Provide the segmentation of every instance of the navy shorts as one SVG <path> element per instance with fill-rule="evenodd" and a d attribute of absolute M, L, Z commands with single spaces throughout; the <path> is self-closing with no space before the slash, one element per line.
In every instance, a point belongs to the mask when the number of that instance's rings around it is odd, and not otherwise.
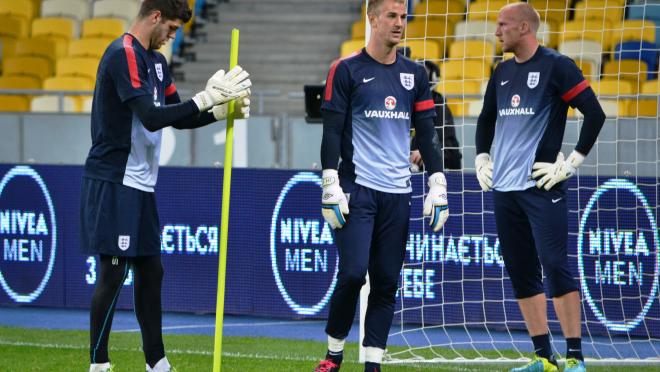
<path fill-rule="evenodd" d="M 160 254 L 160 227 L 154 193 L 146 192 L 117 183 L 87 178 L 83 178 L 81 197 L 80 232 L 82 252 L 89 255 L 103 254 L 107 255 L 129 257 L 156 255 Z"/>
<path fill-rule="evenodd" d="M 496 223 L 502 256 L 513 287 L 515 297 L 519 299 L 531 297 L 544 292 L 542 273 L 547 277 L 550 297 L 558 297 L 578 289 L 576 282 L 569 269 L 567 251 L 568 229 L 568 217 L 565 189 L 558 187 L 547 191 L 533 187 L 526 190 L 505 192 L 493 191 L 493 198 Z"/>

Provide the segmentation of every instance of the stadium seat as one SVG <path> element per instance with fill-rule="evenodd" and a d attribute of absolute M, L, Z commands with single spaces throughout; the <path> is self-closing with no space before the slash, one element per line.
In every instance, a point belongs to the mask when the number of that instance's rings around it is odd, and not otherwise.
<path fill-rule="evenodd" d="M 22 38 L 28 36 L 26 27 L 23 31 L 23 24 L 22 26 L 23 21 L 19 18 L 13 17 L 5 17 L 0 24 L 0 37 L 4 37 L 16 39 Z"/>
<path fill-rule="evenodd" d="M 493 45 L 497 44 L 497 39 L 494 34 L 498 25 L 494 22 L 483 19 L 484 20 L 470 21 L 462 21 L 457 23 L 455 27 L 454 40 L 474 39 L 479 40 L 487 40 L 493 43 Z"/>
<path fill-rule="evenodd" d="M 571 40 L 563 42 L 559 46 L 558 51 L 563 54 L 575 60 L 578 65 L 582 67 L 583 73 L 586 76 L 593 76 L 590 80 L 599 80 L 603 49 L 601 44 L 597 42 L 588 40 Z M 590 67 L 586 68 L 584 66 L 588 64 Z M 589 69 L 589 74 L 584 70 Z"/>
<path fill-rule="evenodd" d="M 43 89 L 50 91 L 89 91 L 93 90 L 93 83 L 88 78 L 82 77 L 64 77 L 56 76 L 45 80 L 43 84 Z M 42 112 L 48 111 L 53 112 L 60 111 L 58 96 L 50 95 L 45 95 L 32 98 L 31 111 Z M 77 112 L 81 111 L 83 96 L 79 95 L 74 95 L 70 96 L 63 96 L 63 110 L 66 112 Z"/>
<path fill-rule="evenodd" d="M 655 44 L 656 42 L 656 23 L 649 20 L 626 20 L 613 26 L 613 30 L 611 34 L 612 39 L 610 44 L 615 45 L 623 42 L 639 40 Z"/>
<path fill-rule="evenodd" d="M 40 39 L 30 38 L 28 39 L 21 39 L 16 42 L 15 47 L 15 55 L 21 57 L 39 57 L 44 58 L 49 61 L 50 64 L 54 64 L 57 58 L 56 47 L 56 43 L 53 41 L 45 39 Z"/>
<path fill-rule="evenodd" d="M 88 79 L 92 82 L 96 82 L 96 75 L 98 68 L 99 60 L 95 58 L 77 57 L 66 57 L 58 60 L 56 66 L 56 76 L 61 77 L 83 77 Z"/>
<path fill-rule="evenodd" d="M 566 41 L 577 40 L 589 40 L 597 42 L 602 45 L 603 51 L 607 51 L 611 50 L 611 24 L 609 21 L 597 20 L 576 20 L 566 22 L 560 26 L 558 30 L 559 36 L 559 45 Z"/>
<path fill-rule="evenodd" d="M 646 117 L 657 118 L 658 114 L 658 99 L 660 96 L 660 86 L 659 84 L 660 80 L 656 79 L 657 80 L 648 81 L 643 84 L 640 93 L 644 95 L 649 95 L 653 96 L 648 98 L 644 97 L 640 97 L 639 101 L 634 103 L 636 103 L 636 115 L 642 117 Z"/>
<path fill-rule="evenodd" d="M 40 81 L 36 78 L 24 76 L 0 76 L 0 90 L 5 89 L 9 90 L 14 89 L 40 89 L 41 87 Z M 5 112 L 9 111 L 24 112 L 29 109 L 30 99 L 31 99 L 29 95 L 6 95 L 0 95 L 0 111 Z"/>
<path fill-rule="evenodd" d="M 31 100 L 29 108 L 31 112 L 61 112 L 74 113 L 79 111 L 79 104 L 76 99 L 68 96 L 62 96 L 62 106 L 60 109 L 60 100 L 58 96 L 50 95 L 45 96 L 41 96 L 35 97 Z"/>
<path fill-rule="evenodd" d="M 48 17 L 64 17 L 73 19 L 79 24 L 89 17 L 89 4 L 87 0 L 44 0 L 41 9 L 41 16 L 45 18 Z"/>
<path fill-rule="evenodd" d="M 647 79 L 649 80 L 657 78 L 658 60 L 658 51 L 655 46 L 655 44 L 647 41 L 626 41 L 615 46 L 614 55 L 614 59 L 642 61 L 646 64 L 648 73 Z"/>
<path fill-rule="evenodd" d="M 51 17 L 47 18 L 38 18 L 33 20 L 32 25 L 32 38 L 37 36 L 42 37 L 57 38 L 70 40 L 78 37 L 77 23 L 70 18 L 62 17 Z"/>
<path fill-rule="evenodd" d="M 509 3 L 520 2 L 516 0 L 488 0 L 486 1 L 481 1 L 473 2 L 468 4 L 468 9 L 467 20 L 471 21 L 480 20 L 486 19 L 490 21 L 496 22 L 499 11 L 501 8 Z"/>
<path fill-rule="evenodd" d="M 610 0 L 583 0 L 575 4 L 574 20 L 593 20 L 602 22 L 603 20 L 607 20 L 611 24 L 615 24 L 621 22 L 623 19 L 625 0 L 618 1 Z"/>
<path fill-rule="evenodd" d="M 450 80 L 443 79 L 438 82 L 434 90 L 446 97 L 454 95 L 479 94 L 481 93 L 481 89 L 482 83 L 478 81 Z"/>
<path fill-rule="evenodd" d="M 364 19 L 360 19 L 360 20 L 354 22 L 351 28 L 351 38 L 354 39 L 363 39 L 365 36 L 365 28 L 366 28 Z"/>
<path fill-rule="evenodd" d="M 39 57 L 11 57 L 3 60 L 3 76 L 30 76 L 42 81 L 46 78 L 53 75 L 53 66 L 46 59 Z"/>
<path fill-rule="evenodd" d="M 116 18 L 95 18 L 91 19 L 83 20 L 82 33 L 82 38 L 110 38 L 114 39 L 119 37 L 126 31 L 126 24 L 124 20 Z"/>
<path fill-rule="evenodd" d="M 82 39 L 74 40 L 70 42 L 68 56 L 71 57 L 88 57 L 93 58 L 100 59 L 108 46 L 113 40 L 108 38 L 84 38 Z"/>
<path fill-rule="evenodd" d="M 356 40 L 347 40 L 342 43 L 340 49 L 340 57 L 343 58 L 348 56 L 358 51 L 365 46 L 365 39 L 358 39 Z"/>
<path fill-rule="evenodd" d="M 599 97 L 599 101 L 605 112 L 606 116 L 617 117 L 630 116 L 630 102 L 633 100 L 631 96 L 637 94 L 637 85 L 630 81 L 613 78 L 607 78 L 591 83 L 592 88 Z"/>
<path fill-rule="evenodd" d="M 569 6 L 565 0 L 527 0 L 539 13 L 541 21 L 544 21 L 555 26 L 557 26 L 568 20 L 569 16 L 569 12 L 568 10 Z"/>
<path fill-rule="evenodd" d="M 31 0 L 0 0 L 0 16 L 5 17 L 10 16 L 25 19 L 28 23 L 32 20 L 33 16 L 33 5 Z"/>
<path fill-rule="evenodd" d="M 434 40 L 404 40 L 398 45 L 403 46 L 408 46 L 411 50 L 411 54 L 410 58 L 414 60 L 429 60 L 437 62 L 444 57 L 441 51 L 440 47 L 440 43 Z"/>
<path fill-rule="evenodd" d="M 96 0 L 93 5 L 93 18 L 118 18 L 123 19 L 126 23 L 131 23 L 139 11 L 139 3 L 132 0 Z"/>
<path fill-rule="evenodd" d="M 647 66 L 645 62 L 637 60 L 622 60 L 610 60 L 605 63 L 603 69 L 603 79 L 617 78 L 621 80 L 627 80 L 635 84 L 636 87 L 640 87 L 643 82 L 647 80 Z"/>
<path fill-rule="evenodd" d="M 453 30 L 453 25 L 449 24 L 446 19 L 440 19 L 436 17 L 431 17 L 425 18 L 421 17 L 409 23 L 406 29 L 405 36 L 408 39 L 422 39 L 431 40 L 438 44 L 439 54 L 443 57 L 446 53 L 446 42 L 447 34 L 451 34 Z"/>
<path fill-rule="evenodd" d="M 450 60 L 450 61 L 441 62 L 440 67 L 441 72 L 440 76 L 446 80 L 468 80 L 477 81 L 480 83 L 490 77 L 490 65 L 485 61 Z"/>
<path fill-rule="evenodd" d="M 465 4 L 463 1 L 449 0 L 428 0 L 420 2 L 414 7 L 413 14 L 416 17 L 420 15 L 431 15 L 438 16 L 442 15 L 452 23 L 454 23 L 463 20 L 465 16 Z"/>
<path fill-rule="evenodd" d="M 449 51 L 449 59 L 462 59 L 464 58 L 470 60 L 482 59 L 486 61 L 490 64 L 492 64 L 495 58 L 495 46 L 488 41 L 476 40 L 464 40 L 460 41 L 457 41 L 452 44 Z"/>

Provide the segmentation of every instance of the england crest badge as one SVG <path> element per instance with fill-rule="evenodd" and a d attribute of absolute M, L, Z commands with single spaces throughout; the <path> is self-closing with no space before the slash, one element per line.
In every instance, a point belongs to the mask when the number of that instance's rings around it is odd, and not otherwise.
<path fill-rule="evenodd" d="M 118 246 L 122 251 L 126 251 L 130 246 L 130 235 L 119 235 L 118 240 Z"/>
<path fill-rule="evenodd" d="M 162 83 L 163 79 L 163 71 L 162 64 L 160 63 L 156 63 L 155 66 L 155 70 L 158 78 Z"/>
<path fill-rule="evenodd" d="M 539 83 L 540 77 L 540 72 L 529 72 L 528 75 L 527 85 L 530 89 L 534 89 Z"/>
<path fill-rule="evenodd" d="M 400 73 L 400 80 L 403 87 L 407 90 L 412 90 L 414 87 L 414 74 L 408 73 Z"/>

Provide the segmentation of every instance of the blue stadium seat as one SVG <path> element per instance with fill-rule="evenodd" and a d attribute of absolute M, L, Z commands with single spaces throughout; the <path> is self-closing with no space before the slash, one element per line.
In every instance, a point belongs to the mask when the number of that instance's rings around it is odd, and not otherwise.
<path fill-rule="evenodd" d="M 645 41 L 625 41 L 627 42 L 620 43 L 615 46 L 615 50 L 614 57 L 616 60 L 621 59 L 640 60 L 646 63 L 648 67 L 647 78 L 648 80 L 657 79 L 658 61 L 659 54 L 655 44 Z"/>

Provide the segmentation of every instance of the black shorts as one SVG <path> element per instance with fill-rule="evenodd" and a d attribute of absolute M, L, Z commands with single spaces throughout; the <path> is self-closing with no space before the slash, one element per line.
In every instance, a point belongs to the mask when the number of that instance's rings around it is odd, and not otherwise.
<path fill-rule="evenodd" d="M 81 196 L 80 232 L 82 252 L 89 255 L 102 254 L 127 257 L 147 256 L 160 254 L 160 230 L 159 221 L 154 193 L 141 191 L 118 183 L 87 178 L 83 178 Z"/>

